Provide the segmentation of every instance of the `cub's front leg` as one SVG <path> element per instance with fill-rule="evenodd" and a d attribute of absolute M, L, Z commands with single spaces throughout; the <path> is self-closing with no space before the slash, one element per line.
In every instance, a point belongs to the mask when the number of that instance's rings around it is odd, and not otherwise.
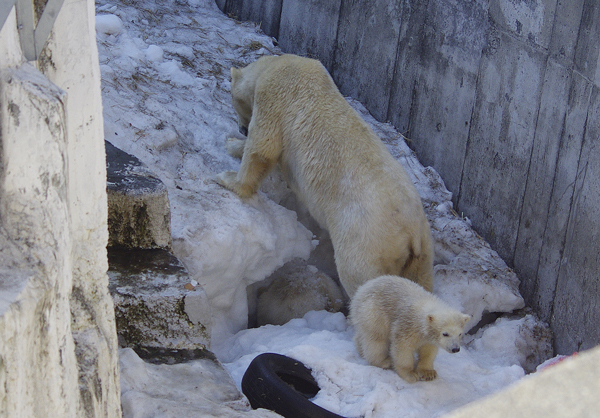
<path fill-rule="evenodd" d="M 434 360 L 436 356 L 438 351 L 438 346 L 431 344 L 425 344 L 418 349 L 418 360 L 417 365 L 415 370 L 417 379 L 423 381 L 429 381 L 433 380 L 437 378 L 437 373 L 433 367 Z"/>

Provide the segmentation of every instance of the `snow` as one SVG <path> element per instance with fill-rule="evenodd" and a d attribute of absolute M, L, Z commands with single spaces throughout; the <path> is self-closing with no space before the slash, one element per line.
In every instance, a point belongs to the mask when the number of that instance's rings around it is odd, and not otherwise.
<path fill-rule="evenodd" d="M 511 364 L 501 367 L 495 365 L 497 351 L 488 352 L 477 347 L 462 350 L 456 354 L 450 354 L 440 349 L 435 365 L 439 375 L 438 379 L 432 382 L 406 383 L 392 371 L 370 366 L 358 354 L 353 343 L 353 330 L 342 313 L 333 314 L 323 311 L 312 312 L 301 319 L 295 319 L 282 326 L 264 326 L 258 329 L 251 329 L 239 332 L 229 343 L 229 348 L 219 353 L 219 357 L 238 385 L 252 358 L 265 351 L 276 352 L 300 360 L 311 367 L 321 390 L 313 400 L 317 404 L 340 415 L 350 417 L 434 417 L 450 411 L 461 405 L 491 393 L 522 377 L 525 373 L 519 365 Z M 504 341 L 505 345 L 512 340 L 510 334 Z"/>
<path fill-rule="evenodd" d="M 212 0 L 125 1 L 97 0 L 96 28 L 101 71 L 106 139 L 121 149 L 139 158 L 167 185 L 172 215 L 173 251 L 190 272 L 192 280 L 203 287 L 210 302 L 212 313 L 211 347 L 234 380 L 224 393 L 239 384 L 246 367 L 255 356 L 265 351 L 291 355 L 312 368 L 321 389 L 314 402 L 347 417 L 434 417 L 501 389 L 522 377 L 529 352 L 539 350 L 539 325 L 533 317 L 499 319 L 466 338 L 460 354 L 439 353 L 435 365 L 440 377 L 436 381 L 407 384 L 391 371 L 369 366 L 357 353 L 352 341 L 353 330 L 341 313 L 311 312 L 282 326 L 269 325 L 246 330 L 249 311 L 247 287 L 268 277 L 272 272 L 294 258 L 306 259 L 321 250 L 324 235 L 308 223 L 276 171 L 270 176 L 257 196 L 243 200 L 214 183 L 216 173 L 239 168 L 239 162 L 225 153 L 226 137 L 238 137 L 236 116 L 230 100 L 229 67 L 246 65 L 264 55 L 280 52 L 271 39 L 260 32 L 256 24 L 236 22 L 222 14 Z M 422 198 L 432 229 L 436 250 L 435 293 L 451 305 L 474 317 L 467 327 L 473 327 L 489 312 L 511 312 L 525 306 L 518 292 L 518 278 L 471 228 L 469 220 L 461 218 L 452 209 L 451 195 L 434 169 L 422 166 L 393 126 L 375 121 L 358 101 L 348 98 L 349 102 L 369 123 L 408 172 Z M 263 411 L 248 412 L 245 402 L 215 395 L 209 389 L 224 384 L 200 360 L 178 365 L 154 365 L 142 362 L 132 350 L 121 350 L 123 408 L 125 417 L 176 416 L 273 416 Z M 193 394 L 199 385 L 207 390 L 201 394 Z"/>

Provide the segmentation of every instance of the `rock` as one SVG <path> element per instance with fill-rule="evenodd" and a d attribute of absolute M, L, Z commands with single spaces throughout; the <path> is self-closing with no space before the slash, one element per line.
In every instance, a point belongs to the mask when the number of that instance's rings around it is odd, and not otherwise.
<path fill-rule="evenodd" d="M 326 310 L 330 312 L 340 312 L 344 307 L 345 298 L 341 288 L 333 279 L 313 265 L 308 265 L 305 260 L 297 258 L 287 263 L 272 274 L 269 278 L 265 279 L 265 283 L 271 283 L 263 290 L 258 290 L 257 311 L 257 326 L 269 324 L 282 325 L 295 318 L 301 318 L 308 312 L 312 310 Z"/>

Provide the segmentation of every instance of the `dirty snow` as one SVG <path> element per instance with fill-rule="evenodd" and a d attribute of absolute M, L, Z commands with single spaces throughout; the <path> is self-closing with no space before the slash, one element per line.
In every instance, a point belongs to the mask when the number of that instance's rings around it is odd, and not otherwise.
<path fill-rule="evenodd" d="M 439 380 L 408 385 L 391 371 L 370 367 L 358 355 L 352 343 L 353 330 L 341 313 L 311 312 L 282 326 L 267 326 L 246 330 L 248 314 L 247 286 L 262 280 L 292 258 L 307 258 L 320 250 L 322 235 L 299 222 L 297 213 L 280 205 L 290 201 L 289 190 L 274 172 L 257 196 L 243 201 L 214 182 L 217 172 L 237 169 L 239 162 L 225 154 L 225 138 L 238 135 L 236 119 L 229 95 L 229 67 L 246 65 L 263 55 L 281 52 L 254 24 L 237 22 L 220 13 L 213 0 L 119 1 L 97 0 L 97 40 L 101 67 L 106 140 L 143 161 L 167 186 L 171 205 L 174 252 L 205 291 L 212 307 L 212 348 L 238 385 L 250 360 L 266 350 L 292 356 L 311 366 L 322 389 L 314 402 L 347 417 L 436 417 L 457 407 L 498 390 L 523 376 L 528 359 L 547 357 L 548 339 L 533 316 L 504 318 L 481 329 L 465 340 L 465 349 L 454 355 L 441 352 L 436 361 Z M 523 307 L 516 276 L 471 228 L 469 220 L 460 218 L 452 209 L 451 197 L 435 170 L 421 165 L 394 127 L 376 122 L 358 102 L 348 98 L 350 104 L 363 116 L 409 173 L 423 199 L 435 242 L 436 260 L 435 293 L 455 307 L 474 316 L 468 327 L 475 325 L 490 312 L 510 312 Z M 197 364 L 158 367 L 141 362 L 131 350 L 121 350 L 124 417 L 177 416 L 263 416 L 258 412 L 243 412 L 243 405 L 225 410 L 203 406 L 206 397 L 193 395 L 194 387 L 222 384 L 200 371 Z M 173 375 L 201 380 L 194 385 L 179 385 Z"/>

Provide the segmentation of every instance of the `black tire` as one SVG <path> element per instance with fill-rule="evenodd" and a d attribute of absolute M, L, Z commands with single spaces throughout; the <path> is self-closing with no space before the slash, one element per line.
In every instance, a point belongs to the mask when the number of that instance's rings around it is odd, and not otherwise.
<path fill-rule="evenodd" d="M 317 394 L 320 389 L 313 377 L 310 369 L 299 361 L 282 355 L 271 353 L 265 353 L 258 356 L 251 362 L 242 379 L 242 389 L 253 409 L 262 408 L 271 410 L 287 418 L 343 418 L 316 405 L 309 400 Z"/>

